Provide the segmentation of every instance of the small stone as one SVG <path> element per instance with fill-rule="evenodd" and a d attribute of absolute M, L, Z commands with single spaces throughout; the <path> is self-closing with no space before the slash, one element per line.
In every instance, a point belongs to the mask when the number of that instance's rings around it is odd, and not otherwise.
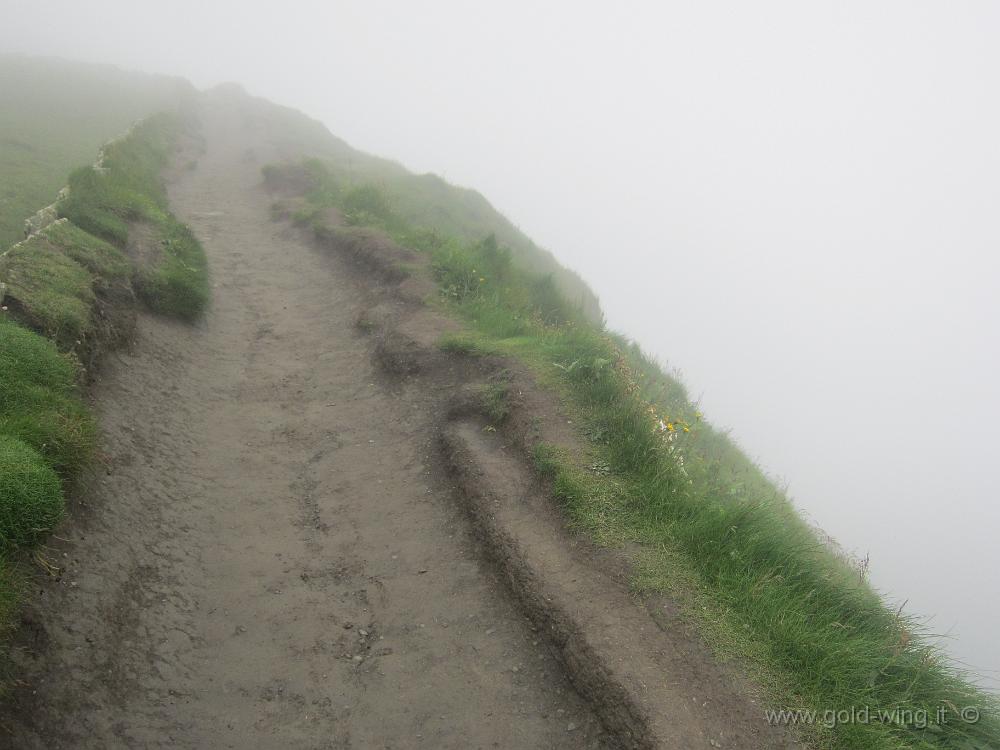
<path fill-rule="evenodd" d="M 568 732 L 572 732 L 576 730 L 577 729 L 577 725 L 575 723 L 571 722 L 567 725 L 566 731 Z"/>
<path fill-rule="evenodd" d="M 354 662 L 359 663 L 363 661 L 364 657 L 360 655 L 355 655 L 352 659 Z"/>

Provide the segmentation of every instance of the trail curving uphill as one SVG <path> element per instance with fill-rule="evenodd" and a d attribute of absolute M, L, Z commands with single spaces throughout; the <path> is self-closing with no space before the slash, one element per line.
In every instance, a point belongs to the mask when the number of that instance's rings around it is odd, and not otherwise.
<path fill-rule="evenodd" d="M 0 745 L 19 748 L 558 748 L 602 747 L 607 741 L 600 724 L 569 683 L 545 641 L 520 613 L 478 553 L 461 510 L 451 503 L 429 457 L 434 449 L 424 395 L 384 382 L 372 367 L 371 344 L 354 325 L 362 294 L 338 260 L 319 256 L 306 240 L 269 220 L 269 200 L 260 187 L 259 165 L 276 156 L 265 134 L 223 99 L 206 101 L 203 114 L 204 150 L 195 169 L 178 169 L 169 189 L 173 210 L 197 232 L 210 257 L 215 302 L 204 323 L 194 328 L 143 315 L 134 350 L 108 357 L 95 392 L 104 436 L 104 459 L 46 553 L 64 569 L 31 596 L 15 657 L 19 683 L 3 707 Z"/>

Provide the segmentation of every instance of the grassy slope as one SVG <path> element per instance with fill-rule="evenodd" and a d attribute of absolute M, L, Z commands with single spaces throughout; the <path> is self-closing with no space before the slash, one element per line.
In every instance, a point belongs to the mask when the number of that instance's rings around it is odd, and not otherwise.
<path fill-rule="evenodd" d="M 169 213 L 160 174 L 170 154 L 180 121 L 174 115 L 151 116 L 103 149 L 103 168 L 80 167 L 69 176 L 70 192 L 56 207 L 62 218 L 0 255 L 0 281 L 5 284 L 4 308 L 0 312 L 0 630 L 10 623 L 17 603 L 18 577 L 11 559 L 42 539 L 62 515 L 64 485 L 71 482 L 92 455 L 96 437 L 96 423 L 80 397 L 81 360 L 118 341 L 116 309 L 134 305 L 136 289 L 153 309 L 187 319 L 197 317 L 207 304 L 209 288 L 203 251 L 188 229 Z M 113 118 L 86 108 L 108 106 L 107 96 L 88 103 L 69 96 L 81 110 L 69 112 L 53 100 L 82 78 L 98 87 L 97 72 L 94 68 L 68 69 L 64 64 L 30 61 L 20 67 L 20 84 L 37 84 L 15 117 L 26 123 L 61 113 L 61 123 L 49 123 L 47 134 L 78 145 L 71 135 L 74 122 L 92 119 L 104 128 Z M 136 267 L 124 253 L 130 221 L 150 223 L 161 246 L 157 263 L 151 267 Z M 66 165 L 58 181 L 12 179 L 8 184 L 21 205 L 45 186 L 51 191 L 36 201 L 49 204 L 66 180 Z M 188 89 L 180 85 L 181 96 L 159 96 L 158 83 L 132 104 L 168 102 L 172 110 L 184 102 Z M 51 164 L 70 158 L 55 143 Z M 118 74 L 112 71 L 101 86 L 114 86 Z M 39 134 L 31 152 L 46 153 Z M 97 148 L 77 161 L 93 162 Z M 17 215 L 16 226 L 19 240 L 24 215 Z"/>
<path fill-rule="evenodd" d="M 264 100 L 245 98 L 246 106 L 259 116 L 262 111 L 268 115 L 271 136 L 290 161 L 305 157 L 315 157 L 330 165 L 342 188 L 373 183 L 387 194 L 400 218 L 414 225 L 430 224 L 442 232 L 469 241 L 480 239 L 490 232 L 509 249 L 516 264 L 539 274 L 551 274 L 555 285 L 566 298 L 582 308 L 589 319 L 601 322 L 602 314 L 597 296 L 575 272 L 564 267 L 546 250 L 537 246 L 476 191 L 451 185 L 434 174 L 414 175 L 397 163 L 358 151 L 330 133 L 325 126 L 291 109 L 280 107 Z"/>
<path fill-rule="evenodd" d="M 0 249 L 22 239 L 23 220 L 52 201 L 72 168 L 92 161 L 102 143 L 125 131 L 131 123 L 161 109 L 172 108 L 179 98 L 193 95 L 190 85 L 178 79 L 126 72 L 110 66 L 81 64 L 62 61 L 0 55 L 0 131 Z"/>
<path fill-rule="evenodd" d="M 854 566 L 821 542 L 776 486 L 724 435 L 704 422 L 682 385 L 646 358 L 636 346 L 592 323 L 575 305 L 567 304 L 550 280 L 519 268 L 485 222 L 476 242 L 431 208 L 414 216 L 417 197 L 400 197 L 401 184 L 420 191 L 423 181 L 397 182 L 388 193 L 379 181 L 363 184 L 322 163 L 308 160 L 298 167 L 264 167 L 266 180 L 297 182 L 310 190 L 294 217 L 322 232 L 326 207 L 335 206 L 349 223 L 382 228 L 400 243 L 431 255 L 442 307 L 470 322 L 474 334 L 450 338 L 442 344 L 455 352 L 501 352 L 528 362 L 543 383 L 561 392 L 589 448 L 586 457 L 562 455 L 556 446 L 543 446 L 535 456 L 539 470 L 549 475 L 570 519 L 605 544 L 637 546 L 635 586 L 638 590 L 667 592 L 680 599 L 721 654 L 741 658 L 764 686 L 773 706 L 817 711 L 821 720 L 806 730 L 815 745 L 842 748 L 983 748 L 1000 746 L 997 703 L 977 690 L 921 637 L 918 623 L 885 607 Z M 851 708 L 902 709 L 899 722 L 832 723 L 824 712 Z M 921 728 L 922 716 L 933 717 L 940 707 L 948 711 L 948 724 Z M 982 710 L 979 723 L 966 723 L 955 713 L 968 705 Z M 503 418 L 502 394 L 491 394 L 490 411 Z M 464 211 L 459 201 L 450 208 L 455 215 Z M 475 227 L 476 214 L 466 215 L 468 226 Z"/>
<path fill-rule="evenodd" d="M 170 213 L 165 190 L 159 175 L 167 163 L 180 125 L 176 116 L 163 113 L 148 118 L 134 128 L 130 136 L 104 146 L 102 168 L 83 167 L 74 171 L 69 177 L 69 195 L 58 203 L 58 213 L 85 231 L 117 247 L 127 247 L 130 223 L 142 222 L 150 227 L 158 245 L 157 257 L 152 267 L 136 267 L 134 277 L 137 293 L 156 311 L 187 319 L 197 318 L 208 304 L 210 290 L 205 255 L 194 235 Z"/>

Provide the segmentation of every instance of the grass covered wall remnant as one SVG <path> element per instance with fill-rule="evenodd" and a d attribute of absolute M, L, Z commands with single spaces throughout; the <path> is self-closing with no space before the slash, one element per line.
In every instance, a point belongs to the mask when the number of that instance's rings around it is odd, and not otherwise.
<path fill-rule="evenodd" d="M 119 248 L 127 248 L 129 243 L 129 226 L 140 222 L 150 226 L 159 248 L 151 265 L 137 264 L 135 270 L 136 291 L 151 308 L 159 312 L 187 319 L 197 318 L 208 304 L 210 292 L 206 257 L 200 244 L 191 232 L 170 213 L 165 190 L 160 175 L 169 158 L 179 125 L 175 117 L 160 114 L 143 121 L 125 137 L 105 146 L 99 165 L 77 169 L 70 175 L 68 196 L 58 203 L 58 212 L 77 226 Z"/>
<path fill-rule="evenodd" d="M 7 293 L 16 303 L 23 319 L 45 335 L 57 341 L 65 348 L 72 349 L 89 335 L 92 329 L 91 317 L 95 299 L 90 272 L 70 257 L 60 248 L 54 247 L 38 234 L 13 248 L 0 258 L 0 278 L 7 284 Z"/>

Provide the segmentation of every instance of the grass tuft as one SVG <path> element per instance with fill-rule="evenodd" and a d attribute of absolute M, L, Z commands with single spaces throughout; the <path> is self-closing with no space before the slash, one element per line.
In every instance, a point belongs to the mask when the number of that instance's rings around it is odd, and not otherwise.
<path fill-rule="evenodd" d="M 150 268 L 140 269 L 136 276 L 137 294 L 156 312 L 192 321 L 200 316 L 208 304 L 210 297 L 210 285 L 208 275 L 207 260 L 202 247 L 189 228 L 171 216 L 166 216 L 156 227 L 161 249 L 160 260 Z"/>
<path fill-rule="evenodd" d="M 38 452 L 23 442 L 10 436 L 0 434 L 0 549 L 5 550 L 32 543 L 41 535 L 51 530 L 61 517 L 63 510 L 61 483 L 57 475 Z"/>
<path fill-rule="evenodd" d="M 509 389 L 509 373 L 501 372 L 492 378 L 483 391 L 481 397 L 484 411 L 494 426 L 500 426 L 505 422 L 510 414 L 511 409 Z"/>
<path fill-rule="evenodd" d="M 4 318 L 0 318 L 0 434 L 15 437 L 36 449 L 59 474 L 69 477 L 86 463 L 93 451 L 96 433 L 95 422 L 79 397 L 77 385 L 78 366 L 72 356 L 60 353 L 52 342 Z"/>
<path fill-rule="evenodd" d="M 486 356 L 497 353 L 496 349 L 484 338 L 472 332 L 464 331 L 443 334 L 437 344 L 442 351 L 474 357 Z"/>

